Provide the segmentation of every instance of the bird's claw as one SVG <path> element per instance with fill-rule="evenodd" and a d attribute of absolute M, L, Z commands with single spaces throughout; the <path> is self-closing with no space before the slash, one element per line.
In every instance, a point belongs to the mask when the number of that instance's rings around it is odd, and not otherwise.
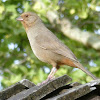
<path fill-rule="evenodd" d="M 42 83 L 38 83 L 37 86 L 43 85 L 44 84 L 55 78 L 55 76 L 51 78 L 48 78 L 44 81 Z"/>

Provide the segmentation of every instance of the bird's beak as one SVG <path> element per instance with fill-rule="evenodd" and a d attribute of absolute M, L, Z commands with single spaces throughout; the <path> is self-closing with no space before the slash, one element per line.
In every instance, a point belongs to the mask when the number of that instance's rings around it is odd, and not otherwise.
<path fill-rule="evenodd" d="M 23 19 L 20 15 L 17 19 L 16 17 L 16 20 L 21 21 L 23 21 Z"/>

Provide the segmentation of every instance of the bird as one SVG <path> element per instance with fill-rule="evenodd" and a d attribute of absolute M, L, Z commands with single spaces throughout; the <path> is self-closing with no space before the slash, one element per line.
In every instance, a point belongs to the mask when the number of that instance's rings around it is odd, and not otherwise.
<path fill-rule="evenodd" d="M 46 80 L 41 83 L 45 83 L 48 82 L 48 81 L 53 79 L 54 75 L 58 69 L 59 69 L 61 65 L 67 65 L 72 67 L 81 69 L 84 72 L 88 75 L 94 80 L 98 79 L 91 73 L 91 72 L 86 69 L 85 68 L 78 60 L 71 50 L 56 37 L 57 36 L 53 34 L 44 24 L 40 18 L 36 13 L 32 12 L 25 12 L 23 13 L 17 18 L 16 19 L 21 22 L 24 27 L 31 47 L 33 52 L 37 58 L 41 61 L 49 64 L 53 66 L 52 67 L 51 71 L 48 76 Z"/>

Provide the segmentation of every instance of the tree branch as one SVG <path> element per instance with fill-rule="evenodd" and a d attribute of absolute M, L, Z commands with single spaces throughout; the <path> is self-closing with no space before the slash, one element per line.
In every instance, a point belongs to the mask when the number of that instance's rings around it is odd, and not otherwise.
<path fill-rule="evenodd" d="M 80 42 L 87 46 L 90 46 L 97 50 L 100 50 L 100 37 L 95 34 L 94 34 L 90 32 L 85 32 L 76 27 L 72 25 L 70 21 L 66 18 L 59 19 L 59 17 L 57 13 L 53 11 L 48 11 L 47 13 L 47 17 L 52 25 L 58 29 L 60 31 L 66 36 L 72 39 Z"/>

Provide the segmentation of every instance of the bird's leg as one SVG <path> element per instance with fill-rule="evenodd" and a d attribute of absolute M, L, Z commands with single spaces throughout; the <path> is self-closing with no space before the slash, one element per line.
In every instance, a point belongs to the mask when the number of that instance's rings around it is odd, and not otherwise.
<path fill-rule="evenodd" d="M 47 79 L 50 80 L 52 79 L 57 70 L 57 68 L 55 67 L 53 67 L 50 73 L 51 74 L 49 74 Z"/>
<path fill-rule="evenodd" d="M 51 70 L 50 74 L 49 74 L 47 79 L 41 83 L 43 83 L 43 84 L 52 79 L 57 70 L 56 66 L 55 68 L 54 66 Z"/>
<path fill-rule="evenodd" d="M 52 79 L 53 79 L 54 74 L 56 73 L 57 69 L 56 67 L 53 67 L 51 70 L 50 74 L 49 74 L 47 79 L 41 83 L 37 85 L 41 85 L 47 82 Z"/>

